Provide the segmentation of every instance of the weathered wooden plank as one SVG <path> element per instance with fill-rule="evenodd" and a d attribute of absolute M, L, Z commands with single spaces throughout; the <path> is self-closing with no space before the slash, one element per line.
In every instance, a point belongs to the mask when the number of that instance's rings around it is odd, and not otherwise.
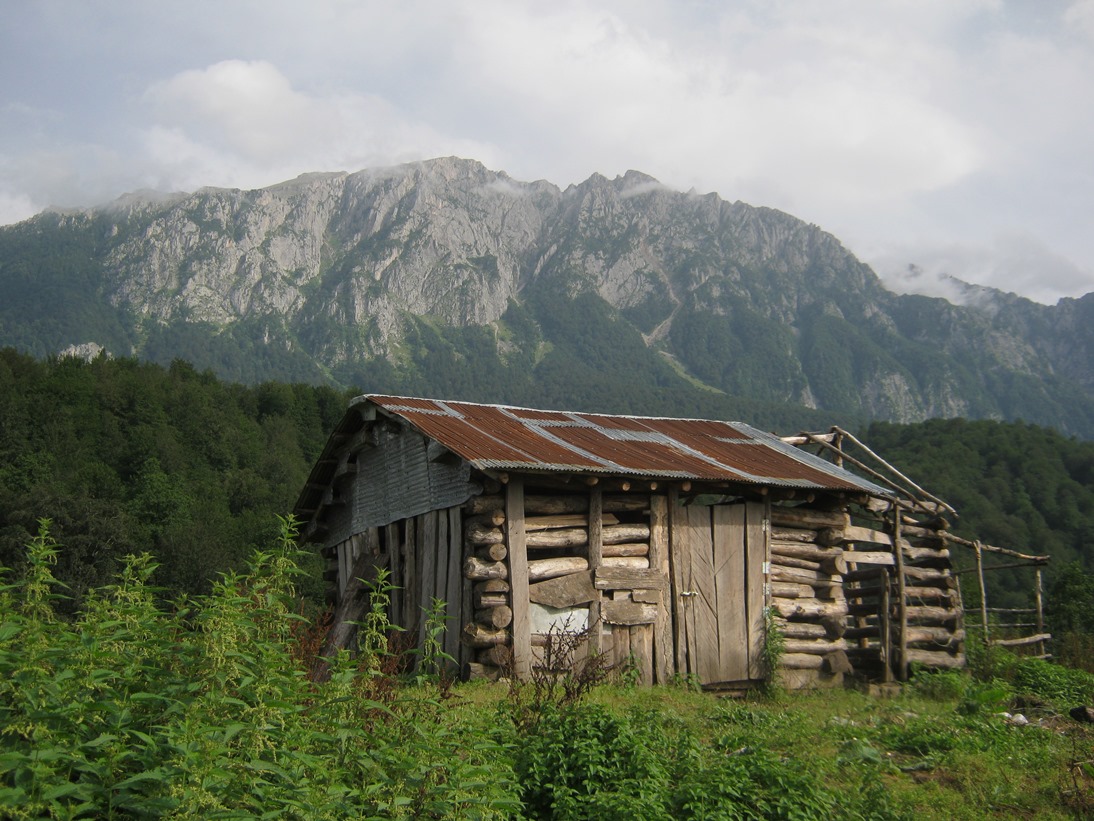
<path fill-rule="evenodd" d="M 595 571 L 594 580 L 595 587 L 600 590 L 663 589 L 667 587 L 666 579 L 658 570 L 651 568 L 636 568 L 625 566 L 603 565 Z"/>
<path fill-rule="evenodd" d="M 577 527 L 539 530 L 528 534 L 525 542 L 529 548 L 551 548 L 580 547 L 588 544 L 589 527 Z M 615 544 L 630 543 L 649 540 L 649 525 L 639 524 L 616 524 L 600 526 L 600 538 L 602 544 Z"/>
<path fill-rule="evenodd" d="M 654 684 L 654 671 L 653 642 L 654 628 L 653 624 L 638 624 L 630 627 L 630 639 L 631 655 L 638 671 L 641 683 L 648 686 Z"/>
<path fill-rule="evenodd" d="M 348 542 L 345 541 L 337 545 L 336 549 L 338 562 L 338 600 L 341 601 L 345 594 L 345 590 L 350 577 L 350 570 L 351 566 L 349 556 Z"/>
<path fill-rule="evenodd" d="M 689 635 L 693 632 L 687 628 L 691 614 L 690 597 L 684 594 L 690 592 L 691 578 L 690 560 L 691 552 L 687 513 L 687 509 L 681 505 L 676 490 L 671 488 L 669 499 L 669 533 L 672 603 L 674 618 L 674 642 L 676 670 L 682 675 L 693 671 L 694 647 L 689 641 Z"/>
<path fill-rule="evenodd" d="M 458 662 L 460 652 L 459 629 L 471 607 L 464 605 L 465 599 L 469 599 L 470 589 L 470 580 L 465 579 L 461 571 L 462 547 L 461 528 L 461 512 L 459 507 L 452 507 L 447 510 L 448 522 L 448 542 L 446 551 L 447 579 L 445 599 L 447 603 L 446 614 L 445 652 Z"/>
<path fill-rule="evenodd" d="M 829 528 L 843 528 L 850 525 L 850 516 L 844 511 L 826 511 L 813 508 L 799 507 L 785 507 L 777 505 L 772 505 L 770 513 L 771 521 L 774 526 L 782 527 L 812 529 Z"/>
<path fill-rule="evenodd" d="M 619 523 L 618 517 L 613 514 L 602 514 L 598 517 L 590 509 L 589 515 L 579 514 L 571 514 L 544 516 L 532 516 L 526 517 L 525 527 L 528 533 L 549 529 L 586 527 L 599 519 L 601 527 L 605 525 L 615 525 Z M 599 495 L 601 491 L 597 488 L 592 489 Z"/>
<path fill-rule="evenodd" d="M 461 640 L 472 648 L 486 648 L 494 645 L 511 643 L 511 636 L 508 630 L 490 628 L 475 622 L 469 622 L 464 627 L 461 634 Z"/>
<path fill-rule="evenodd" d="M 713 565 L 716 590 L 716 612 L 718 651 L 718 666 L 717 681 L 736 681 L 748 678 L 748 658 L 749 644 L 746 587 L 746 509 L 744 504 L 715 506 L 711 508 L 713 527 Z"/>
<path fill-rule="evenodd" d="M 909 648 L 906 652 L 907 663 L 917 663 L 930 667 L 951 668 L 963 668 L 966 664 L 966 657 L 962 654 L 951 654 L 946 651 L 937 651 Z"/>
<path fill-rule="evenodd" d="M 850 542 L 879 544 L 888 547 L 892 547 L 892 539 L 891 535 L 883 531 L 857 526 L 849 525 L 843 528 L 843 535 L 844 541 Z"/>
<path fill-rule="evenodd" d="M 504 533 L 500 527 L 484 521 L 469 521 L 465 527 L 465 537 L 468 542 L 480 546 L 500 544 L 504 542 Z"/>
<path fill-rule="evenodd" d="M 817 531 L 797 528 L 772 528 L 771 537 L 773 542 L 800 543 L 815 543 L 817 538 Z"/>
<path fill-rule="evenodd" d="M 649 553 L 649 545 L 645 543 L 623 543 L 619 544 L 605 544 L 602 549 L 602 556 L 605 558 L 628 557 L 648 557 Z"/>
<path fill-rule="evenodd" d="M 590 582 L 597 569 L 601 566 L 603 558 L 603 536 L 604 520 L 602 491 L 594 486 L 589 492 L 587 519 L 588 537 L 588 559 L 590 571 Z M 589 648 L 592 653 L 599 653 L 601 649 L 602 615 L 601 595 L 594 585 L 589 610 Z"/>
<path fill-rule="evenodd" d="M 785 638 L 804 639 L 815 639 L 828 637 L 828 632 L 823 624 L 807 622 L 792 622 L 779 619 L 777 622 L 778 628 Z M 874 631 L 876 635 L 876 628 Z"/>
<path fill-rule="evenodd" d="M 845 551 L 843 555 L 845 560 L 849 563 L 893 566 L 896 562 L 894 555 L 890 552 L 860 551 Z"/>
<path fill-rule="evenodd" d="M 403 615 L 400 623 L 403 628 L 411 634 L 415 633 L 417 626 L 416 615 L 418 611 L 417 607 L 420 585 L 420 575 L 421 571 L 419 559 L 420 554 L 418 550 L 417 517 L 411 517 L 405 520 L 405 530 L 403 547 L 405 572 L 405 583 L 403 593 Z"/>
<path fill-rule="evenodd" d="M 530 677 L 532 660 L 531 639 L 531 626 L 529 608 L 529 582 L 526 537 L 524 526 L 524 488 L 522 479 L 518 477 L 511 480 L 506 487 L 505 511 L 509 569 L 509 581 L 511 589 L 513 656 L 513 673 L 518 679 L 526 680 Z"/>
<path fill-rule="evenodd" d="M 764 527 L 768 517 L 768 504 L 751 502 L 746 504 L 746 566 L 748 637 L 748 679 L 761 680 L 766 674 L 763 663 L 763 650 L 766 638 L 766 618 L 767 598 L 764 565 L 770 561 L 769 526 Z"/>
<path fill-rule="evenodd" d="M 557 608 L 566 608 L 598 600 L 599 594 L 593 583 L 593 569 L 573 573 L 530 584 L 529 589 L 529 601 Z"/>
<path fill-rule="evenodd" d="M 417 517 L 419 521 L 418 536 L 418 550 L 421 557 L 421 584 L 418 597 L 417 630 L 416 647 L 421 648 L 424 643 L 426 624 L 425 614 L 430 609 L 436 588 L 437 536 L 437 511 L 429 511 Z"/>
<path fill-rule="evenodd" d="M 588 561 L 585 557 L 569 556 L 562 556 L 553 558 L 532 560 L 526 560 L 527 579 L 531 582 L 539 581 L 586 570 L 588 569 Z"/>
<path fill-rule="evenodd" d="M 697 670 L 700 682 L 704 684 L 723 680 L 719 671 L 719 647 L 717 614 L 718 602 L 713 559 L 713 544 L 711 526 L 712 516 L 710 507 L 694 505 L 688 507 L 688 526 L 690 531 L 692 579 L 691 596 L 694 618 Z"/>
<path fill-rule="evenodd" d="M 656 620 L 657 608 L 655 604 L 635 602 L 629 599 L 604 599 L 601 604 L 601 617 L 604 623 L 615 625 L 626 625 L 651 624 Z"/>
<path fill-rule="evenodd" d="M 1042 633 L 1025 637 L 1010 639 L 994 639 L 990 642 L 992 646 L 1010 647 L 1017 646 L 1023 646 L 1048 641 L 1052 639 L 1052 635 L 1048 633 Z"/>
<path fill-rule="evenodd" d="M 815 639 L 808 639 L 786 638 L 784 642 L 784 649 L 786 653 L 803 653 L 817 655 L 826 655 L 831 652 L 848 649 L 848 643 L 844 638 L 834 639 L 821 638 Z"/>
<path fill-rule="evenodd" d="M 405 582 L 404 577 L 403 554 L 399 533 L 398 523 L 390 523 L 385 526 L 382 552 L 387 553 L 389 557 L 390 571 L 390 581 L 393 586 L 390 596 L 389 618 L 392 624 L 401 626 L 402 616 L 402 599 Z"/>
<path fill-rule="evenodd" d="M 660 589 L 640 589 L 657 596 L 658 611 L 653 630 L 653 656 L 654 678 L 656 683 L 665 684 L 670 681 L 674 667 L 671 619 L 667 598 L 667 588 L 670 577 L 668 518 L 667 498 L 661 494 L 650 497 L 650 531 L 649 552 L 650 570 L 660 578 Z M 638 597 L 639 589 L 635 589 L 631 596 L 637 600 L 645 600 Z"/>
<path fill-rule="evenodd" d="M 815 599 L 787 599 L 772 597 L 771 604 L 782 617 L 787 619 L 794 618 L 820 619 L 846 616 L 849 611 L 846 601 L 823 601 Z"/>
<path fill-rule="evenodd" d="M 500 561 L 495 562 L 487 561 L 470 554 L 463 562 L 463 573 L 466 578 L 473 581 L 496 580 L 503 580 L 508 578 L 509 570 L 506 564 Z"/>
<path fill-rule="evenodd" d="M 634 556 L 604 556 L 602 559 L 602 567 L 637 571 L 651 568 L 648 557 Z"/>
<path fill-rule="evenodd" d="M 808 584 L 802 583 L 771 581 L 770 587 L 772 594 L 784 598 L 816 598 L 816 589 Z"/>
<path fill-rule="evenodd" d="M 436 600 L 446 601 L 448 576 L 448 528 L 449 520 L 446 510 L 438 510 L 436 514 L 436 537 L 435 548 L 436 552 L 434 586 L 432 597 Z"/>
<path fill-rule="evenodd" d="M 781 656 L 780 661 L 780 666 L 787 669 L 820 670 L 824 664 L 824 656 L 802 653 L 786 653 Z"/>

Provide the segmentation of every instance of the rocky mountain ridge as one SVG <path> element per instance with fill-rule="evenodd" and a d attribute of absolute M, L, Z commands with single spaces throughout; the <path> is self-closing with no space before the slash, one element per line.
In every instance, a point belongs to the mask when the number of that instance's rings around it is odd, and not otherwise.
<path fill-rule="evenodd" d="M 546 181 L 521 182 L 469 160 L 446 158 L 359 173 L 320 173 L 254 191 L 210 189 L 164 197 L 129 196 L 108 207 L 43 215 L 0 231 L 0 342 L 48 355 L 74 344 L 96 342 L 114 352 L 163 360 L 180 355 L 235 379 L 328 379 L 367 386 L 372 383 L 431 392 L 461 388 L 463 399 L 568 403 L 564 384 L 547 389 L 548 374 L 592 368 L 607 346 L 665 390 L 821 409 L 829 415 L 913 421 L 934 416 L 1021 418 L 1094 437 L 1094 294 L 1049 307 L 984 288 L 963 307 L 935 298 L 893 294 L 833 236 L 790 215 L 717 197 L 673 191 L 634 170 L 613 180 L 597 175 L 564 190 Z"/>

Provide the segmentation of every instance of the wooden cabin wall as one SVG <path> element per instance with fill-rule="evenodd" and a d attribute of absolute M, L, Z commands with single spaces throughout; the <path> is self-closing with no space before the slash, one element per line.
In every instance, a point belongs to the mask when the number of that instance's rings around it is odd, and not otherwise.
<path fill-rule="evenodd" d="M 641 682 L 666 682 L 671 675 L 671 627 L 667 601 L 668 562 L 665 497 L 643 493 L 604 493 L 596 487 L 562 491 L 515 477 L 507 484 L 505 494 L 474 498 L 465 505 L 465 576 L 469 581 L 474 616 L 464 627 L 464 639 L 473 652 L 471 675 L 494 677 L 511 668 L 515 674 L 527 676 L 534 665 L 543 663 L 543 649 L 552 630 L 589 631 L 589 651 L 604 653 L 611 664 L 634 665 Z"/>
<path fill-rule="evenodd" d="M 950 571 L 949 554 L 938 522 L 920 522 L 905 515 L 901 517 L 898 554 L 894 549 L 892 516 L 859 511 L 854 525 L 848 512 L 772 506 L 771 601 L 785 639 L 782 678 L 793 687 L 836 681 L 842 673 L 855 671 L 878 679 L 903 678 L 909 664 L 948 668 L 964 666 L 964 628 L 956 580 Z"/>
<path fill-rule="evenodd" d="M 894 549 L 892 514 L 876 520 L 871 527 L 851 526 L 839 534 L 848 568 L 846 577 L 851 625 L 847 632 L 853 662 L 865 672 L 888 671 L 903 679 L 907 674 L 909 665 L 916 664 L 934 668 L 964 667 L 964 618 L 957 579 L 951 572 L 950 554 L 945 541 L 945 522 L 935 519 L 920 521 L 904 513 L 900 518 L 898 541 L 899 551 Z"/>
<path fill-rule="evenodd" d="M 412 645 L 419 648 L 424 645 L 427 616 L 435 600 L 444 601 L 445 630 L 441 640 L 444 652 L 458 661 L 460 656 L 459 630 L 465 610 L 464 586 L 461 571 L 462 545 L 462 512 L 459 506 L 421 514 L 367 530 L 328 549 L 328 566 L 333 565 L 337 582 L 336 592 L 339 599 L 344 592 L 354 564 L 363 551 L 369 551 L 378 557 L 384 556 L 389 574 L 387 582 L 391 585 L 388 617 L 391 623 L 400 627 L 413 639 Z"/>
<path fill-rule="evenodd" d="M 770 505 L 763 541 L 751 535 L 766 557 L 764 597 L 748 606 L 731 597 L 711 613 L 714 624 L 698 624 L 685 590 L 694 580 L 676 552 L 689 537 L 681 528 L 694 515 L 710 541 L 719 538 L 718 521 L 731 528 L 732 506 L 681 506 L 664 493 L 605 493 L 594 487 L 565 492 L 517 480 L 511 481 L 504 494 L 475 497 L 463 505 L 424 513 L 352 536 L 326 548 L 328 576 L 340 596 L 361 553 L 386 554 L 392 586 L 390 620 L 406 629 L 418 648 L 425 642 L 425 615 L 435 598 L 445 602 L 444 651 L 474 676 L 496 677 L 511 668 L 526 676 L 542 659 L 550 629 L 589 630 L 588 648 L 621 669 L 631 665 L 642 683 L 667 683 L 675 673 L 705 675 L 698 662 L 719 642 L 731 607 L 759 613 L 770 604 L 785 641 L 779 677 L 790 687 L 838 683 L 845 672 L 858 672 L 882 679 L 902 676 L 913 663 L 942 668 L 963 666 L 965 633 L 956 579 L 951 573 L 944 532 L 935 524 L 901 517 L 900 557 L 893 551 L 892 520 L 856 514 L 855 525 L 847 511 Z M 767 675 L 755 665 L 763 639 L 762 625 L 752 624 L 741 639 L 750 655 L 749 681 Z"/>
<path fill-rule="evenodd" d="M 776 613 L 775 622 L 785 638 L 779 678 L 788 687 L 801 687 L 841 683 L 844 674 L 852 670 L 847 652 L 848 646 L 846 638 L 848 606 L 844 589 L 846 568 L 842 550 L 833 543 L 831 535 L 851 525 L 847 511 L 773 505 L 770 514 L 770 602 Z"/>

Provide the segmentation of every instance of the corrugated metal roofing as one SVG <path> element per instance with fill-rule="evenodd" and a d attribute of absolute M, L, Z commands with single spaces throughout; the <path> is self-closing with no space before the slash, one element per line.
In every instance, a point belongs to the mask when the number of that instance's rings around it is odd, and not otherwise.
<path fill-rule="evenodd" d="M 887 490 L 748 425 L 735 422 L 577 413 L 371 394 L 357 399 L 404 421 L 481 470 L 510 471 L 578 472 L 606 476 L 620 476 L 707 481 L 728 481 L 798 488 L 859 491 L 886 496 Z"/>

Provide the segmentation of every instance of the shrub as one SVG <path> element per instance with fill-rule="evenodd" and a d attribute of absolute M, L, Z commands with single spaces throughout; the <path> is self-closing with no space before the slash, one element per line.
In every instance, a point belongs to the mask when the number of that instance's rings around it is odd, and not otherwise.
<path fill-rule="evenodd" d="M 1042 659 L 1020 658 L 1014 661 L 1011 676 L 1015 689 L 1019 694 L 1032 696 L 1056 703 L 1061 706 L 1090 705 L 1094 700 L 1094 675 L 1082 671 L 1061 666 Z"/>
<path fill-rule="evenodd" d="M 599 705 L 576 704 L 563 708 L 545 706 L 533 731 L 522 736 L 517 747 L 516 772 L 526 813 L 533 818 L 567 819 L 638 818 L 649 819 L 668 818 L 664 802 L 668 781 L 664 745 L 654 723 L 640 728 L 629 719 L 613 715 Z"/>

